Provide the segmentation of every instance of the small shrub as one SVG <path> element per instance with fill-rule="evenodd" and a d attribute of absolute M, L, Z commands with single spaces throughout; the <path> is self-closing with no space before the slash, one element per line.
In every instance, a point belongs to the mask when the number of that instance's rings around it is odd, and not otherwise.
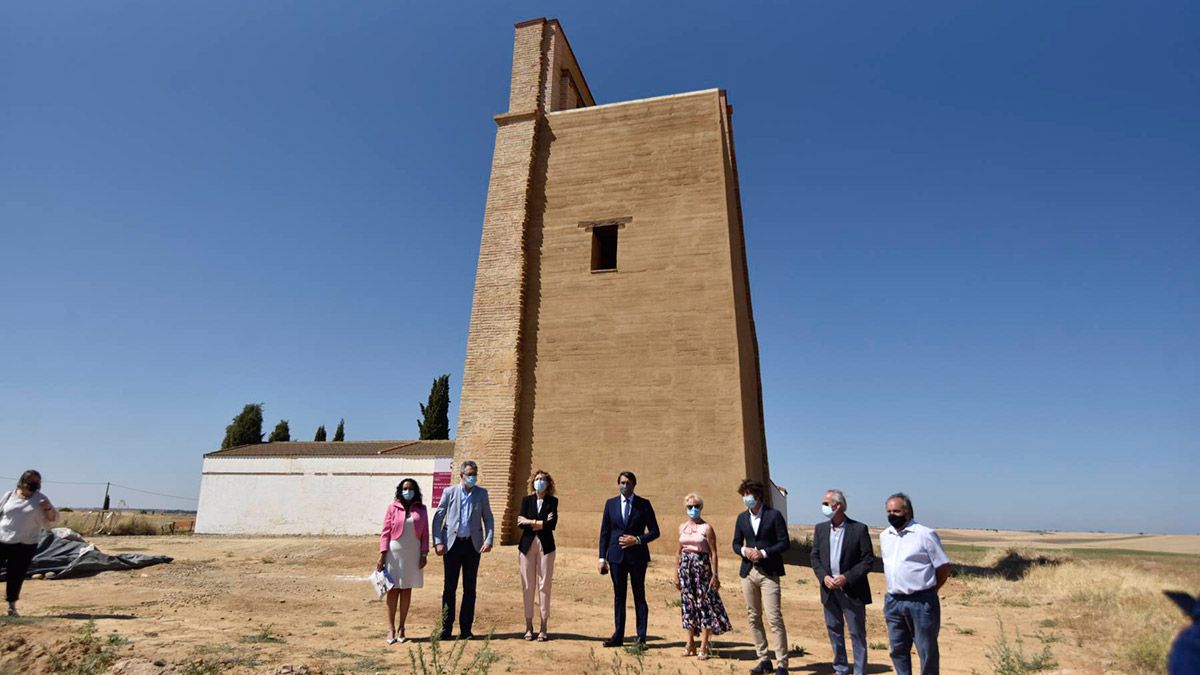
<path fill-rule="evenodd" d="M 287 641 L 282 637 L 272 632 L 272 624 L 264 627 L 256 634 L 242 636 L 238 642 L 245 643 L 259 644 L 268 643 L 284 643 Z"/>
<path fill-rule="evenodd" d="M 642 675 L 646 672 L 643 653 L 634 654 L 634 660 L 631 664 L 623 659 L 620 652 L 613 652 L 611 661 L 607 663 L 602 662 L 596 655 L 594 650 L 589 650 L 589 660 L 588 667 L 585 672 L 595 675 L 605 673 L 612 675 Z M 661 664 L 658 669 L 661 673 Z"/>
<path fill-rule="evenodd" d="M 328 620 L 324 620 L 317 623 L 317 627 L 334 627 L 338 624 L 336 621 Z"/>
<path fill-rule="evenodd" d="M 1044 644 L 1053 644 L 1061 641 L 1062 637 L 1059 633 L 1051 631 L 1050 632 L 1039 630 L 1033 634 L 1038 640 Z"/>
<path fill-rule="evenodd" d="M 665 600 L 665 604 L 668 609 L 677 608 L 681 606 L 681 599 L 677 598 L 673 598 Z"/>
<path fill-rule="evenodd" d="M 197 659 L 199 660 L 190 661 L 180 666 L 181 670 L 179 672 L 183 675 L 219 675 L 223 670 L 221 662 L 212 661 L 205 659 Z"/>
<path fill-rule="evenodd" d="M 868 643 L 868 648 L 872 650 L 881 650 L 881 651 L 890 649 L 888 643 L 879 641 L 873 641 Z"/>
<path fill-rule="evenodd" d="M 1126 648 L 1124 655 L 1126 661 L 1134 672 L 1160 672 L 1167 660 L 1171 640 L 1149 633 L 1144 633 L 1133 638 Z"/>
<path fill-rule="evenodd" d="M 975 628 L 963 627 L 959 626 L 955 626 L 956 633 L 964 635 L 973 635 L 977 632 Z"/>
<path fill-rule="evenodd" d="M 107 635 L 107 643 L 109 646 L 116 647 L 122 646 L 129 643 L 129 640 L 115 632 L 113 632 Z"/>
<path fill-rule="evenodd" d="M 1058 663 L 1054 658 L 1049 645 L 1044 645 L 1041 653 L 1028 657 L 1024 654 L 1023 645 L 1023 640 L 1018 630 L 1013 642 L 1009 643 L 1002 620 L 999 624 L 999 634 L 992 646 L 988 649 L 986 654 L 988 661 L 992 664 L 995 675 L 1023 675 L 1057 667 Z"/>
<path fill-rule="evenodd" d="M 389 669 L 389 665 L 378 657 L 373 655 L 362 655 L 352 664 L 353 672 L 387 672 Z"/>
<path fill-rule="evenodd" d="M 640 659 L 646 654 L 646 647 L 644 643 L 634 641 L 636 642 L 624 646 L 624 652 L 641 660 Z"/>
<path fill-rule="evenodd" d="M 803 657 L 808 655 L 809 653 L 806 647 L 802 645 L 793 645 L 790 654 L 796 656 Z"/>
<path fill-rule="evenodd" d="M 82 626 L 79 634 L 70 639 L 71 649 L 50 654 L 50 665 L 53 672 L 74 675 L 98 675 L 105 672 L 116 657 L 115 650 L 128 641 L 116 634 L 109 635 L 107 639 L 102 640 L 96 634 L 96 625 L 94 620 L 90 620 Z M 73 653 L 73 661 L 63 657 L 62 653 Z"/>
<path fill-rule="evenodd" d="M 491 647 L 491 632 L 471 659 L 464 662 L 468 641 L 456 640 L 447 650 L 441 638 L 442 629 L 447 615 L 444 610 L 437 620 L 431 632 L 428 653 L 423 645 L 418 644 L 416 649 L 408 652 L 412 675 L 455 675 L 459 673 L 488 673 L 490 669 L 500 657 Z M 373 670 L 359 664 L 355 665 L 357 670 Z M 376 669 L 386 669 L 386 663 Z"/>

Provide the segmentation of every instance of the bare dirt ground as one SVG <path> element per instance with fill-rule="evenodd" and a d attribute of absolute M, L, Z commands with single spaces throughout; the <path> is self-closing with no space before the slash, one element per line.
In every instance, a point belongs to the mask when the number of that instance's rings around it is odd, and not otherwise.
<path fill-rule="evenodd" d="M 19 620 L 0 620 L 0 672 L 112 672 L 139 673 L 290 672 L 412 672 L 408 653 L 431 648 L 427 640 L 440 604 L 441 560 L 431 557 L 423 588 L 415 591 L 406 644 L 385 646 L 384 609 L 364 580 L 377 554 L 377 538 L 285 537 L 145 536 L 93 538 L 104 552 L 139 552 L 172 555 L 176 562 L 132 572 L 110 572 L 92 578 L 26 582 Z M 1183 618 L 1160 597 L 1162 588 L 1200 591 L 1200 559 L 1182 555 L 1140 554 L 1073 558 L 1057 567 L 1032 568 L 1016 581 L 991 574 L 985 545 L 1046 545 L 1038 534 L 946 532 L 952 558 L 971 563 L 975 572 L 953 578 L 943 591 L 942 656 L 945 673 L 992 673 L 1001 621 L 1009 647 L 1020 632 L 1026 656 L 1052 650 L 1055 673 L 1154 672 L 1164 642 L 1183 626 Z M 489 647 L 499 656 L 490 672 L 746 673 L 753 655 L 732 555 L 722 556 L 722 593 L 736 628 L 716 640 L 717 657 L 706 662 L 682 658 L 676 590 L 671 586 L 672 561 L 658 555 L 647 579 L 650 607 L 650 648 L 642 658 L 600 646 L 611 631 L 611 584 L 596 572 L 594 550 L 560 548 L 555 574 L 550 643 L 522 641 L 523 613 L 515 547 L 502 547 L 483 557 L 475 634 L 494 633 Z M 784 588 L 785 617 L 793 655 L 791 673 L 832 672 L 815 577 L 807 566 L 789 566 Z M 884 578 L 871 574 L 875 603 L 869 610 L 869 673 L 891 672 L 881 611 Z M 1138 646 L 1103 632 L 1113 613 L 1137 614 L 1132 625 L 1151 624 L 1147 645 Z M 1106 551 L 1119 542 L 1103 536 L 1065 533 L 1056 542 L 1079 550 L 1095 544 Z M 1170 539 L 1160 546 L 1172 552 L 1196 551 L 1200 537 Z M 485 646 L 481 639 L 468 644 L 467 658 Z"/>

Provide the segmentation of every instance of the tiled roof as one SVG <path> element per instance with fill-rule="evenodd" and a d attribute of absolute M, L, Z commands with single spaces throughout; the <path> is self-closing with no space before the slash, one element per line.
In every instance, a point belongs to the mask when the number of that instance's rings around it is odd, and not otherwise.
<path fill-rule="evenodd" d="M 452 457 L 454 453 L 454 440 L 395 440 L 391 441 L 302 442 L 279 442 L 244 445 L 208 453 L 204 457 L 326 457 L 391 455 L 409 457 Z"/>

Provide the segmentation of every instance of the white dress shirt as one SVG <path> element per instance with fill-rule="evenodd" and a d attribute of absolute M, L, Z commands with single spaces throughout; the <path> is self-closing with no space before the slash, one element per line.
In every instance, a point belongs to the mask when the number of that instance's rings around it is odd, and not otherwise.
<path fill-rule="evenodd" d="M 763 509 L 761 507 L 756 515 L 753 510 L 749 510 L 749 517 L 752 529 L 756 537 L 758 536 L 761 522 Z M 743 557 L 746 557 L 746 553 L 751 549 L 747 546 L 743 546 L 742 552 Z M 764 559 L 767 555 L 764 549 L 758 549 L 758 551 Z"/>
<path fill-rule="evenodd" d="M 914 520 L 898 531 L 890 526 L 880 534 L 880 548 L 883 561 L 888 593 L 907 595 L 936 588 L 937 584 L 935 570 L 950 563 L 937 534 L 934 530 L 918 523 Z"/>
<path fill-rule="evenodd" d="M 830 520 L 829 551 L 831 576 L 836 577 L 841 574 L 840 563 L 840 559 L 842 555 L 843 542 L 845 530 L 845 520 L 843 520 L 841 526 L 834 525 Z"/>

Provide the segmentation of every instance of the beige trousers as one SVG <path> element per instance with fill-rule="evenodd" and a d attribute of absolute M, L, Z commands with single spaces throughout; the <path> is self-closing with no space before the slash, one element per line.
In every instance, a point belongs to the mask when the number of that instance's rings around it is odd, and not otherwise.
<path fill-rule="evenodd" d="M 531 621 L 534 614 L 534 596 L 537 592 L 540 608 L 540 619 L 543 624 L 547 622 L 549 615 L 552 580 L 556 551 L 547 554 L 543 553 L 540 539 L 535 536 L 528 553 L 519 553 L 520 565 L 520 573 L 524 598 L 525 617 L 527 621 Z"/>
<path fill-rule="evenodd" d="M 781 608 L 781 590 L 779 577 L 763 575 L 757 568 L 751 568 L 747 577 L 740 580 L 746 604 L 750 628 L 759 661 L 768 659 L 770 655 L 767 638 L 764 629 L 763 616 L 765 612 L 767 625 L 770 629 L 777 665 L 787 667 L 788 643 Z"/>

